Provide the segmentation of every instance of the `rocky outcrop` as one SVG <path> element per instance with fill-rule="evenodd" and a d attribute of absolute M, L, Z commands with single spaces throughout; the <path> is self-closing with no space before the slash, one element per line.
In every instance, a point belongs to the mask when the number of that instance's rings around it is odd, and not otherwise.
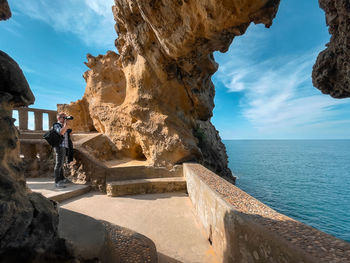
<path fill-rule="evenodd" d="M 10 18 L 11 17 L 11 13 L 7 0 L 0 0 L 0 20 L 5 20 Z"/>
<path fill-rule="evenodd" d="M 57 233 L 58 221 L 58 215 L 56 205 L 39 194 L 30 192 L 26 187 L 23 171 L 19 155 L 19 149 L 18 132 L 14 125 L 14 119 L 12 119 L 12 107 L 25 106 L 34 102 L 34 97 L 22 72 L 17 63 L 6 54 L 0 50 L 0 161 L 0 262 L 58 262 L 69 260 L 70 257 L 65 245 L 65 241 L 59 238 Z"/>
<path fill-rule="evenodd" d="M 228 168 L 226 151 L 218 133 L 210 122 L 214 105 L 215 90 L 211 78 L 218 68 L 212 53 L 217 50 L 223 52 L 227 51 L 234 37 L 243 34 L 251 22 L 264 24 L 270 26 L 278 8 L 279 0 L 248 0 L 238 1 L 212 0 L 208 1 L 168 0 L 153 0 L 149 1 L 133 0 L 118 0 L 113 7 L 118 37 L 115 43 L 119 53 L 109 52 L 103 56 L 93 57 L 89 55 L 86 65 L 91 69 L 84 74 L 87 84 L 83 99 L 85 103 L 84 114 L 88 112 L 96 130 L 107 135 L 116 146 L 121 156 L 146 159 L 155 166 L 169 166 L 187 161 L 197 161 L 232 181 L 232 175 Z M 70 114 L 79 102 L 78 102 L 62 106 Z M 77 126 L 89 127 L 88 123 L 78 123 Z M 88 117 L 78 117 L 83 119 Z"/>
<path fill-rule="evenodd" d="M 19 67 L 17 63 L 4 52 L 0 51 L 0 96 L 1 94 L 0 100 L 6 102 L 10 103 L 15 106 L 26 106 L 34 103 L 34 96 L 30 89 L 21 69 Z"/>
<path fill-rule="evenodd" d="M 350 97 L 350 32 L 350 2 L 341 0 L 319 0 L 319 4 L 326 14 L 326 21 L 331 38 L 325 50 L 320 53 L 313 68 L 312 77 L 314 86 L 322 91 L 322 93 L 328 94 L 335 98 L 343 98 Z"/>

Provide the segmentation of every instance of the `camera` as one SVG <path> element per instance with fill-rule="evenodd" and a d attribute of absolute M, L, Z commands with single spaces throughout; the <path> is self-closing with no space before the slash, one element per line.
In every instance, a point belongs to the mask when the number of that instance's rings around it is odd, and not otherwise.
<path fill-rule="evenodd" d="M 65 116 L 64 119 L 67 120 L 73 120 L 74 119 L 73 116 Z"/>

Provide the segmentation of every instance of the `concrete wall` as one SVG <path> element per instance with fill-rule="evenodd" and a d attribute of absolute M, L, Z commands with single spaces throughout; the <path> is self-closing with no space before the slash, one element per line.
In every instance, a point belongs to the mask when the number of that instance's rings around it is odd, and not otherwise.
<path fill-rule="evenodd" d="M 350 262 L 350 244 L 326 234 L 283 215 L 278 213 L 241 190 L 200 165 L 186 163 L 183 168 L 189 196 L 192 202 L 199 220 L 205 228 L 207 236 L 219 258 L 224 262 L 306 262 Z"/>

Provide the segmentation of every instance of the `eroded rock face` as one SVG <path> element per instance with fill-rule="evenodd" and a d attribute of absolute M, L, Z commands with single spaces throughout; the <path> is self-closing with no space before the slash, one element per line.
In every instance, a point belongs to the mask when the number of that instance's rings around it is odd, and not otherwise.
<path fill-rule="evenodd" d="M 4 52 L 0 51 L 0 96 L 1 94 L 0 100 L 5 101 L 17 106 L 26 106 L 34 103 L 34 96 L 30 89 L 21 69 L 19 67 L 17 63 Z"/>
<path fill-rule="evenodd" d="M 341 98 L 350 97 L 350 27 L 350 2 L 342 0 L 319 0 L 320 7 L 326 12 L 326 22 L 329 28 L 329 33 L 332 35 L 326 49 L 320 53 L 314 66 L 312 74 L 313 85 L 322 91 L 322 93 L 328 94 L 335 98 Z"/>
<path fill-rule="evenodd" d="M 42 262 L 63 261 L 69 258 L 65 245 L 64 240 L 59 238 L 57 233 L 58 221 L 58 215 L 57 210 L 54 204 L 39 194 L 30 192 L 26 187 L 24 177 L 23 170 L 20 163 L 18 133 L 12 118 L 12 107 L 25 106 L 34 102 L 34 97 L 22 72 L 16 62 L 3 52 L 0 51 L 0 161 L 0 262 Z"/>
<path fill-rule="evenodd" d="M 232 178 L 228 168 L 226 151 L 218 133 L 210 122 L 214 105 L 215 90 L 211 78 L 218 66 L 213 57 L 213 52 L 217 50 L 225 53 L 235 36 L 243 34 L 251 22 L 264 24 L 270 26 L 278 8 L 279 0 L 248 0 L 238 1 L 214 0 L 210 1 L 168 0 L 153 0 L 149 1 L 133 0 L 117 0 L 113 8 L 118 36 L 116 46 L 120 55 L 110 51 L 104 56 L 93 57 L 89 55 L 87 65 L 91 69 L 84 74 L 87 84 L 83 99 L 87 102 L 87 108 L 96 130 L 105 134 L 111 139 L 122 155 L 146 159 L 156 166 L 169 166 L 186 161 L 196 161 L 202 163 L 222 176 Z M 65 105 L 65 110 L 69 113 L 77 104 Z"/>
<path fill-rule="evenodd" d="M 0 0 L 0 20 L 5 20 L 10 18 L 11 17 L 11 13 L 7 0 Z"/>

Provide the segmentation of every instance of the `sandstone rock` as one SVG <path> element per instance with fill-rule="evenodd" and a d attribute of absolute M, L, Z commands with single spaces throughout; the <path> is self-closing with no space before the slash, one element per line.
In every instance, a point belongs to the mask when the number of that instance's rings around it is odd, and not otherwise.
<path fill-rule="evenodd" d="M 223 176 L 233 178 L 227 166 L 227 155 L 218 133 L 210 122 L 214 105 L 215 88 L 210 78 L 218 68 L 212 53 L 217 50 L 225 53 L 235 36 L 243 34 L 251 22 L 264 24 L 269 28 L 278 8 L 279 0 L 248 0 L 238 1 L 212 0 L 208 1 L 168 0 L 153 0 L 149 1 L 133 0 L 120 0 L 115 2 L 113 9 L 118 37 L 115 43 L 120 55 L 110 51 L 104 56 L 93 57 L 89 55 L 86 65 L 91 69 L 84 74 L 87 84 L 83 99 L 87 104 L 88 111 L 96 130 L 107 135 L 116 146 L 121 157 L 146 158 L 152 165 L 170 167 L 175 164 L 187 161 L 197 161 Z M 63 108 L 70 114 L 77 107 L 74 103 Z M 78 123 L 76 127 L 88 127 L 87 123 Z"/>
<path fill-rule="evenodd" d="M 48 177 L 52 176 L 54 169 L 55 164 L 53 151 L 51 146 L 45 143 L 39 143 L 27 141 L 22 141 L 20 144 L 20 151 L 25 178 L 38 177 Z"/>
<path fill-rule="evenodd" d="M 11 12 L 9 7 L 8 4 L 7 0 L 0 0 L 0 20 L 5 20 L 10 18 L 11 16 Z"/>
<path fill-rule="evenodd" d="M 26 106 L 34 102 L 34 97 L 22 72 L 16 62 L 5 53 L 0 50 L 0 165 L 0 262 L 48 262 L 53 259 L 57 260 L 69 258 L 65 245 L 65 241 L 57 236 L 58 216 L 55 205 L 41 195 L 29 192 L 26 187 L 23 173 L 20 162 L 19 151 L 18 133 L 11 115 L 13 106 Z M 0 20 L 9 18 L 11 14 L 6 1 L 0 0 Z M 57 250 L 60 250 L 60 255 L 57 254 Z"/>
<path fill-rule="evenodd" d="M 313 68 L 312 77 L 314 86 L 322 91 L 322 93 L 328 94 L 335 98 L 341 98 L 350 97 L 350 32 L 350 5 L 349 1 L 337 0 L 319 0 L 320 7 L 326 12 L 326 22 L 329 28 L 329 33 L 332 35 L 326 49 L 320 53 Z"/>
<path fill-rule="evenodd" d="M 74 103 L 68 104 L 61 104 L 57 105 L 57 111 L 60 112 L 67 112 L 69 116 L 70 115 L 74 117 L 74 121 L 71 122 L 71 126 L 74 131 L 82 131 L 86 132 L 91 131 L 96 131 L 96 129 L 94 128 L 92 120 L 89 113 L 88 104 L 85 98 L 84 98 L 80 100 L 79 100 Z"/>
<path fill-rule="evenodd" d="M 24 106 L 34 102 L 34 97 L 22 72 L 15 61 L 14 61 L 6 54 L 0 51 L 0 161 L 0 262 L 51 262 L 57 260 L 54 262 L 69 260 L 70 257 L 65 245 L 65 241 L 59 238 L 57 233 L 58 221 L 58 215 L 56 205 L 39 194 L 30 192 L 26 187 L 23 171 L 20 161 L 19 154 L 19 148 L 18 133 L 11 115 L 13 106 Z"/>
<path fill-rule="evenodd" d="M 24 76 L 22 71 L 16 62 L 4 52 L 0 51 L 0 101 L 5 101 L 12 104 L 14 106 L 26 106 L 30 104 L 33 104 L 35 99 Z"/>

